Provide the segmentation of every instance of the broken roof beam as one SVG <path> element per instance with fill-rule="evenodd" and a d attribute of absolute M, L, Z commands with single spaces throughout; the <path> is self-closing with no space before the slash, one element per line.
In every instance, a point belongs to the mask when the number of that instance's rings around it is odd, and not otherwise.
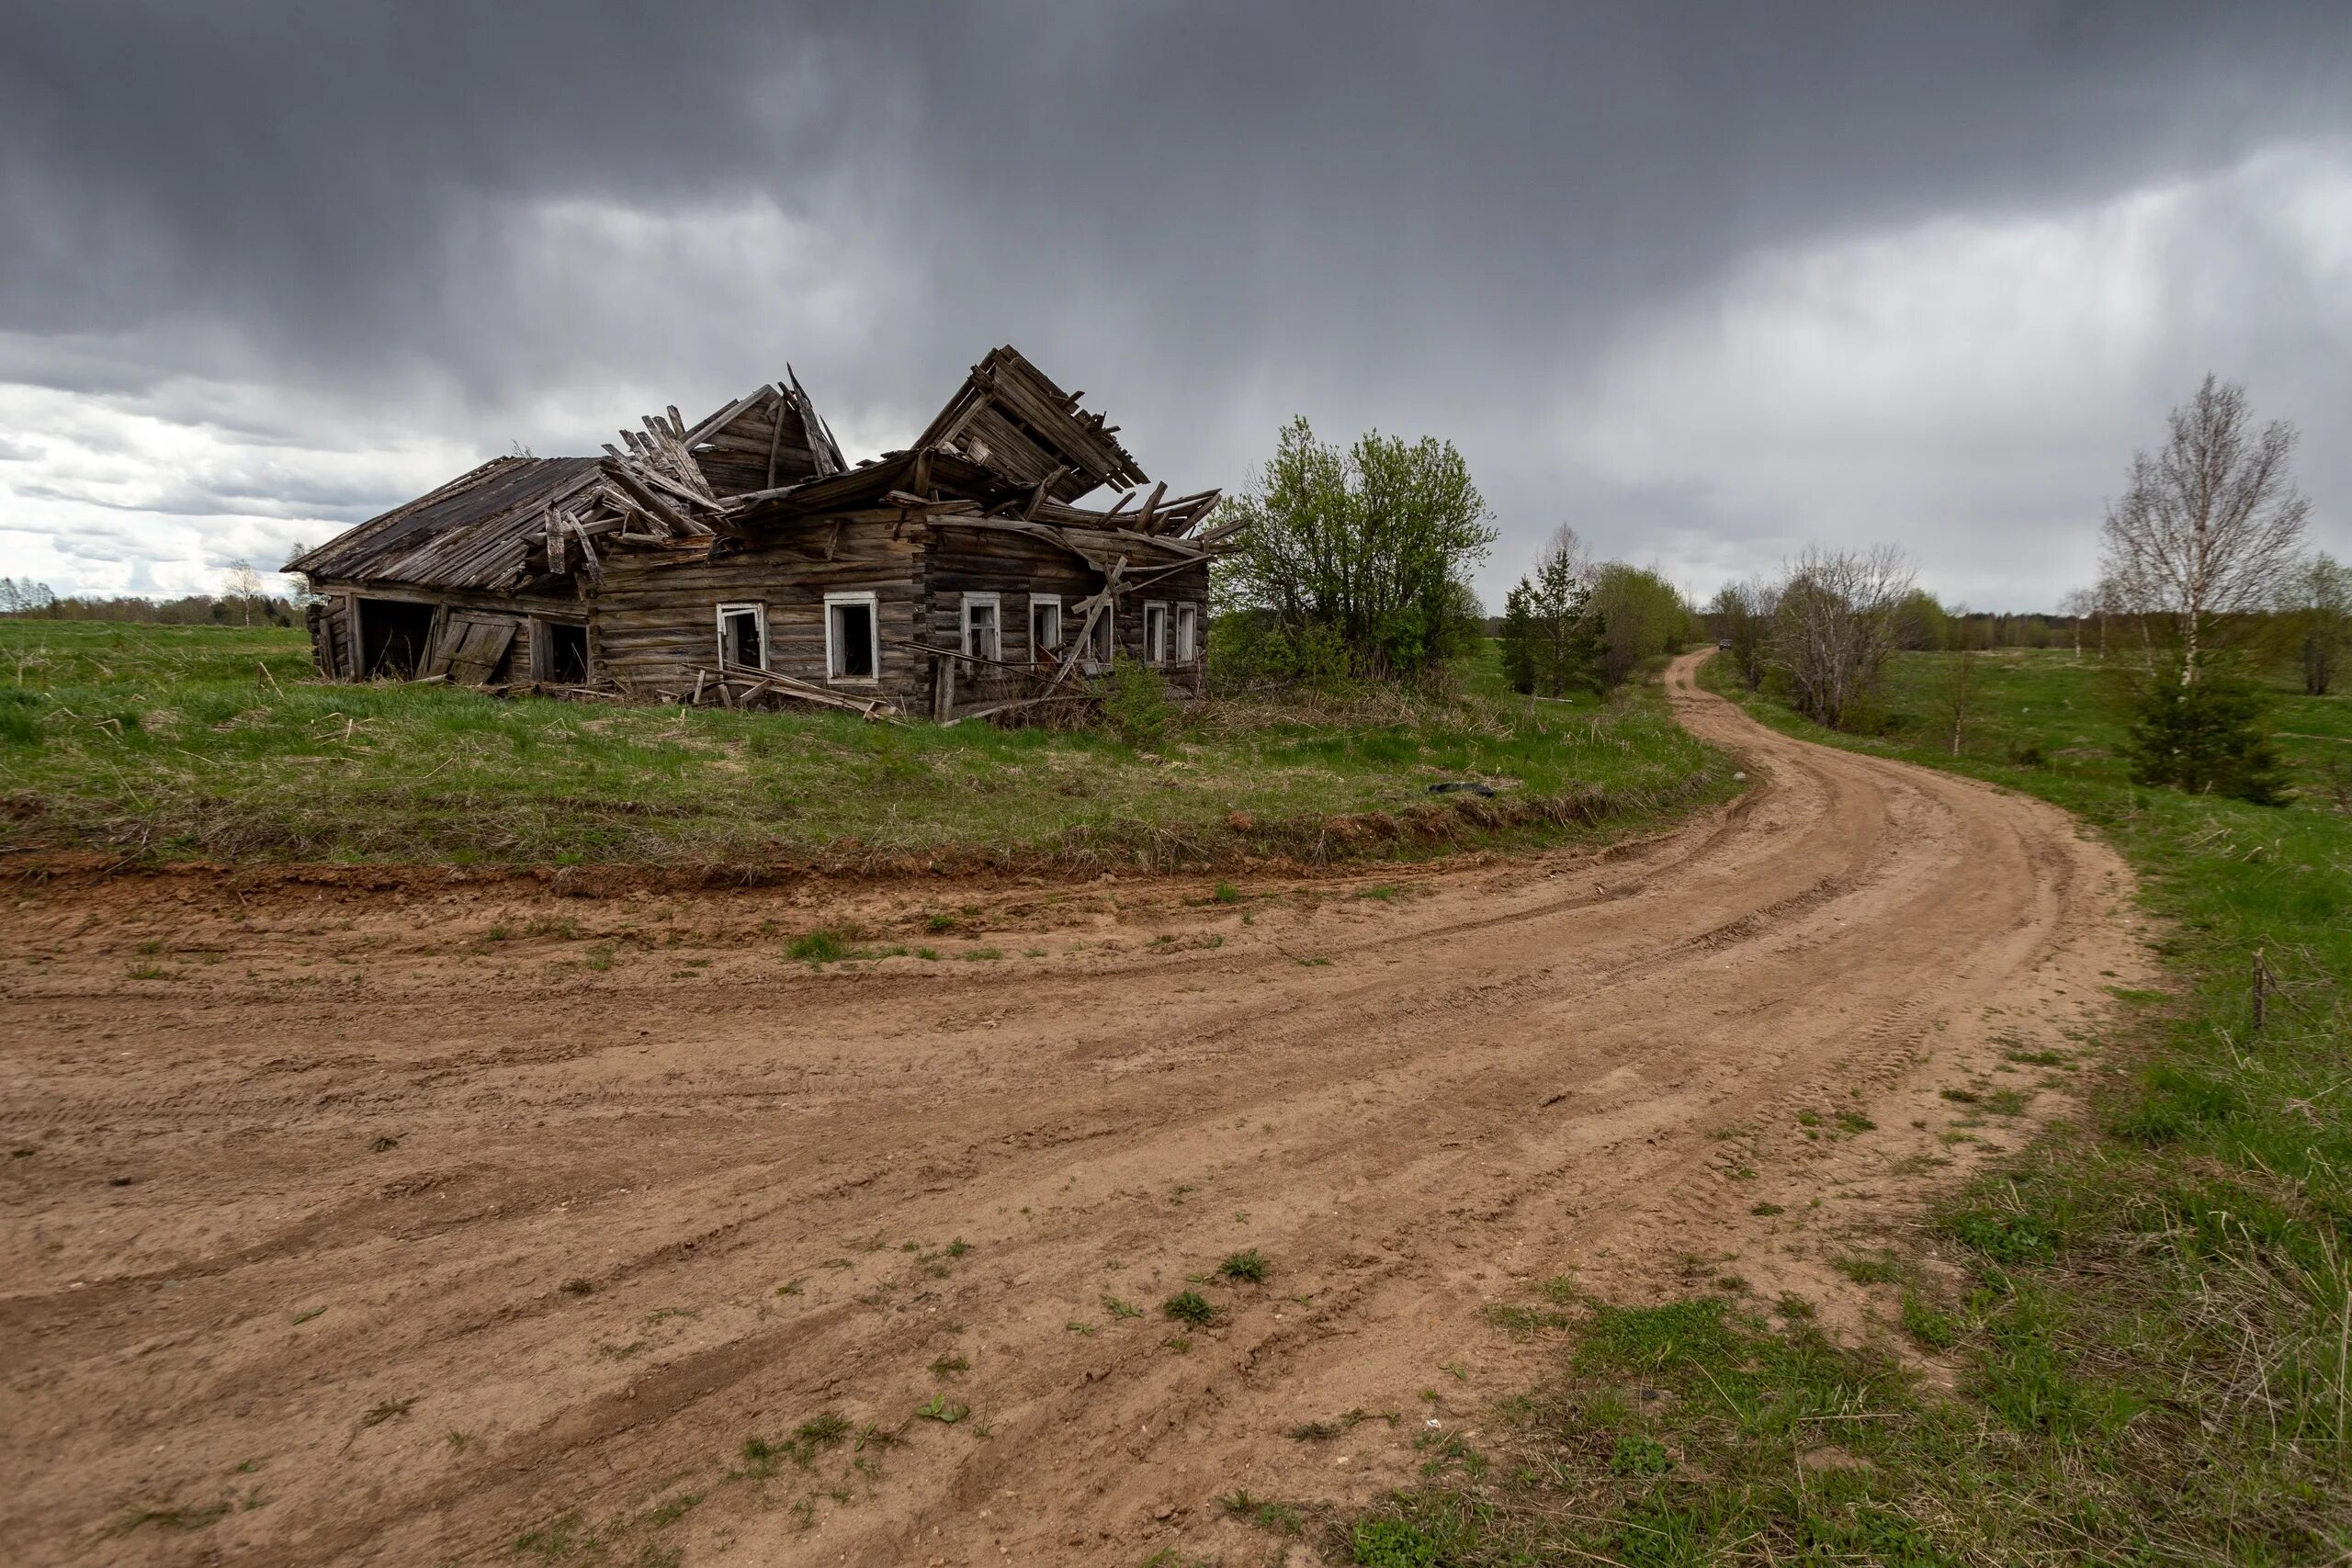
<path fill-rule="evenodd" d="M 690 535 L 709 536 L 717 531 L 713 526 L 681 513 L 654 493 L 653 490 L 642 482 L 630 465 L 624 461 L 609 461 L 603 466 L 607 475 L 639 507 L 676 532 Z"/>

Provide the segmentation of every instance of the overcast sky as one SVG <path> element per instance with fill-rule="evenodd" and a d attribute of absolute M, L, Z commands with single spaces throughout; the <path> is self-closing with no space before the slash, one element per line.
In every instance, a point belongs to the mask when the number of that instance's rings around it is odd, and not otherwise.
<path fill-rule="evenodd" d="M 1146 468 L 1180 489 L 1245 484 L 1292 413 L 1340 438 L 1367 428 L 1455 441 L 1495 509 L 1503 539 L 1479 581 L 1491 603 L 1563 520 L 1608 555 L 1657 566 L 1701 596 L 1810 542 L 1904 544 L 1949 601 L 2043 608 L 2092 574 L 2097 521 L 2130 456 L 2208 368 L 2247 383 L 2259 413 L 2295 421 L 2320 544 L 2352 552 L 2352 6 L 2153 4 L 1152 6 L 106 4 L 0 4 L 0 572 L 83 592 L 209 591 L 235 558 L 266 567 L 495 453 L 580 454 L 666 402 L 695 417 L 794 366 L 854 457 L 905 443 L 988 347 L 1012 342 L 1113 418 Z"/>

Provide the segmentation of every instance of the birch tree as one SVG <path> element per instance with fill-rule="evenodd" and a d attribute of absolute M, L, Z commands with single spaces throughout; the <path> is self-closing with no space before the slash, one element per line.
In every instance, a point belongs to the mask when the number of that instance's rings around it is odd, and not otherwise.
<path fill-rule="evenodd" d="M 2181 684 L 2193 684 L 2216 638 L 2221 618 L 2267 609 L 2295 563 L 2309 509 L 2307 501 L 2294 487 L 2289 467 L 2298 433 L 2283 420 L 2255 428 L 2245 389 L 2208 373 L 2192 400 L 2171 411 L 2165 443 L 2154 452 L 2134 453 L 2122 497 L 2110 505 L 2103 525 L 2103 569 L 2130 604 L 2165 616 L 2179 639 Z"/>

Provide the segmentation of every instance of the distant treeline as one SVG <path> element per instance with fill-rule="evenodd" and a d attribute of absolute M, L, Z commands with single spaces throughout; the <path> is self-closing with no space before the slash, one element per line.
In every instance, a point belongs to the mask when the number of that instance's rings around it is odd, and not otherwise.
<path fill-rule="evenodd" d="M 0 615 L 13 618 L 104 621 L 165 625 L 300 626 L 302 608 L 288 599 L 262 594 L 188 595 L 172 598 L 58 596 L 47 584 L 0 577 Z"/>
<path fill-rule="evenodd" d="M 1916 588 L 1903 597 L 1894 609 L 1894 648 L 1914 651 L 2006 649 L 2042 649 L 2076 646 L 2078 629 L 2098 617 L 2041 613 L 1993 613 L 1949 610 L 1930 592 Z M 1720 598 L 1715 605 L 1697 615 L 1706 636 L 1718 640 L 1732 635 L 1736 616 Z"/>

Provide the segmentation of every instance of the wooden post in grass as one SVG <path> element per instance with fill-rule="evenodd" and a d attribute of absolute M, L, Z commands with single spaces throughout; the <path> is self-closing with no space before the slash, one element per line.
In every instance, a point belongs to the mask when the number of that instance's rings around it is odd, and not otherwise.
<path fill-rule="evenodd" d="M 2268 979 L 2263 950 L 2257 949 L 2253 957 L 2252 989 L 2252 1031 L 2258 1033 L 2264 1026 L 2266 1009 L 2266 996 Z"/>

